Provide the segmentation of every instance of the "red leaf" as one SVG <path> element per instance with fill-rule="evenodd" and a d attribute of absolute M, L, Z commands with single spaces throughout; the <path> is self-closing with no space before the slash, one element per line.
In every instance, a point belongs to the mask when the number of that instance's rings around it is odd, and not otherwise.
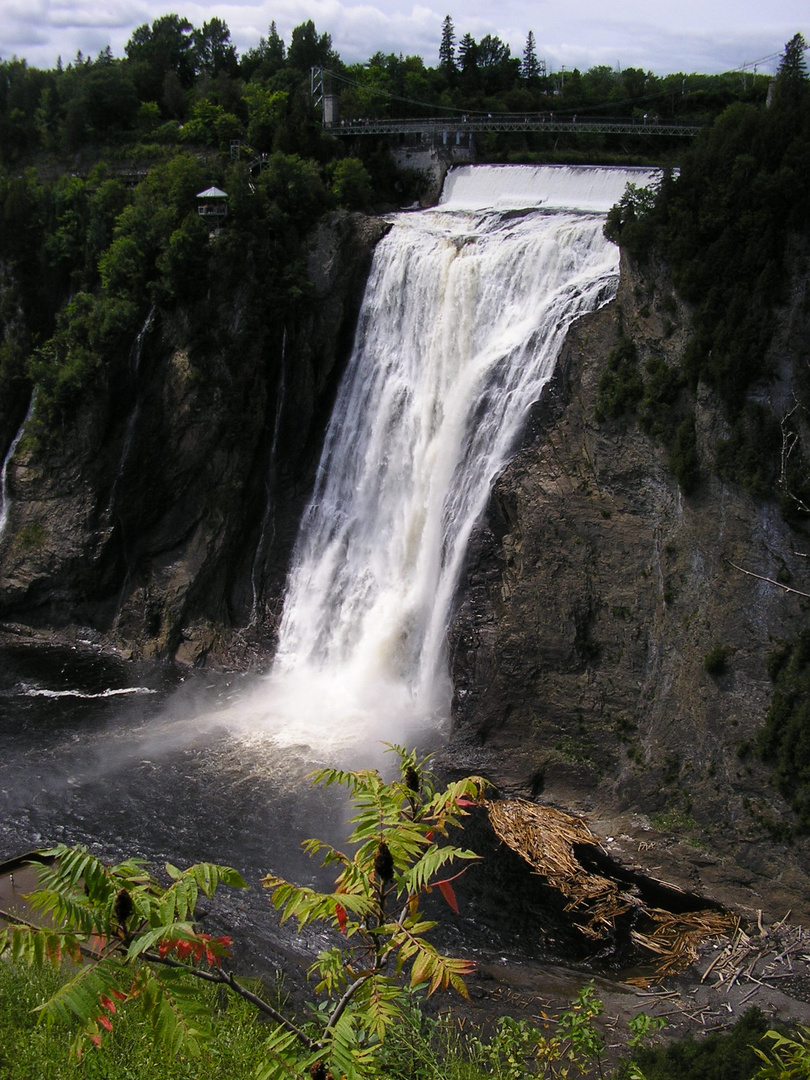
<path fill-rule="evenodd" d="M 90 1037 L 91 1041 L 98 1047 L 100 1047 L 102 1042 L 102 1038 L 100 1034 L 92 1034 Z"/>
<path fill-rule="evenodd" d="M 341 932 L 345 934 L 347 923 L 347 914 L 345 909 L 340 904 L 336 904 L 336 914 Z"/>
<path fill-rule="evenodd" d="M 108 996 L 102 995 L 99 1000 L 103 1008 L 107 1009 L 111 1014 L 115 1014 L 117 1010 L 115 1004 Z"/>
<path fill-rule="evenodd" d="M 465 798 L 458 797 L 454 800 L 459 807 L 473 807 L 477 805 L 476 802 Z"/>
<path fill-rule="evenodd" d="M 112 988 L 111 992 L 114 997 L 121 1001 L 125 1001 L 127 998 L 126 994 L 118 990 Z"/>
<path fill-rule="evenodd" d="M 443 880 L 436 883 L 446 901 L 454 912 L 459 913 L 459 909 L 455 894 L 448 880 Z"/>
<path fill-rule="evenodd" d="M 103 1027 L 109 1031 L 112 1031 L 112 1024 L 109 1018 L 102 1014 L 96 1018 L 97 1022 L 101 1024 Z"/>
<path fill-rule="evenodd" d="M 192 953 L 194 946 L 191 942 L 184 940 L 178 940 L 174 944 L 177 954 L 180 959 L 185 959 Z"/>

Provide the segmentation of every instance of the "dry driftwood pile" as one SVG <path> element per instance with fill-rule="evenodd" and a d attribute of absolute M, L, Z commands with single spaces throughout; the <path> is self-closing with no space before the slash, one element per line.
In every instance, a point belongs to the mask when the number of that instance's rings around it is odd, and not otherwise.
<path fill-rule="evenodd" d="M 739 925 L 738 917 L 727 911 L 708 909 L 676 914 L 660 909 L 650 908 L 644 912 L 654 925 L 649 932 L 631 931 L 631 937 L 636 944 L 659 957 L 656 969 L 658 975 L 663 976 L 677 972 L 698 961 L 700 956 L 700 946 L 709 939 L 724 937 L 735 931 Z"/>
<path fill-rule="evenodd" d="M 756 929 L 747 934 L 739 924 L 725 945 L 709 962 L 702 973 L 701 982 L 729 989 L 737 983 L 754 985 L 751 991 L 743 1001 L 754 995 L 759 987 L 769 986 L 781 989 L 793 996 L 806 1001 L 810 1000 L 810 931 L 800 926 L 787 924 L 788 913 L 781 921 L 765 928 L 759 915 Z"/>
<path fill-rule="evenodd" d="M 708 948 L 704 945 L 697 967 L 701 979 L 687 990 L 661 985 L 649 987 L 649 980 L 629 980 L 646 988 L 636 991 L 649 1002 L 648 1007 L 671 1023 L 687 1022 L 709 1028 L 728 1023 L 734 1015 L 741 1015 L 745 1008 L 755 1004 L 768 1015 L 784 1015 L 785 1007 L 793 1011 L 797 1006 L 786 1005 L 780 995 L 810 1006 L 810 932 L 799 926 L 786 924 L 790 913 L 777 923 L 765 928 L 760 915 L 746 930 L 738 921 L 732 933 Z M 796 1017 L 807 1023 L 807 1013 L 802 1014 L 800 1006 Z"/>
<path fill-rule="evenodd" d="M 633 887 L 586 869 L 576 856 L 576 847 L 601 847 L 599 839 L 592 833 L 583 820 L 550 807 L 517 799 L 488 802 L 487 806 L 489 818 L 496 835 L 516 852 L 567 899 L 566 910 L 572 913 L 575 923 L 584 934 L 599 940 L 616 930 L 618 919 L 629 912 L 634 912 L 631 941 L 655 956 L 657 974 L 663 975 L 682 970 L 698 960 L 700 944 L 708 939 L 730 935 L 738 929 L 738 920 L 732 913 L 708 909 L 677 914 L 647 905 Z"/>

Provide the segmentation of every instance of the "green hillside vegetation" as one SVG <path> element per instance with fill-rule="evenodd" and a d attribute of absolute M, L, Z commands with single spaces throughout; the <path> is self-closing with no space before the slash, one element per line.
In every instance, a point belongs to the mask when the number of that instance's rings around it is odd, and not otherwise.
<path fill-rule="evenodd" d="M 337 206 L 360 210 L 412 202 L 419 193 L 419 176 L 397 172 L 384 138 L 339 139 L 325 132 L 310 93 L 312 65 L 326 67 L 343 116 L 389 117 L 517 110 L 586 116 L 712 119 L 732 101 L 756 111 L 765 100 L 765 77 L 676 75 L 661 77 L 632 68 L 614 72 L 606 67 L 546 75 L 531 31 L 520 59 L 498 37 L 460 35 L 446 18 L 434 68 L 415 56 L 375 54 L 367 64 L 344 65 L 325 34 L 309 20 L 295 28 L 286 44 L 272 25 L 256 45 L 239 57 L 223 20 L 214 17 L 200 28 L 174 13 L 137 28 L 119 59 L 107 47 L 95 59 L 80 55 L 52 70 L 39 70 L 16 58 L 0 62 L 0 223 L 0 443 L 9 442 L 36 385 L 36 429 L 40 439 L 55 439 L 82 396 L 98 385 L 115 385 L 117 370 L 151 307 L 192 309 L 205 297 L 212 277 L 255 285 L 249 311 L 259 321 L 307 302 L 308 284 L 302 268 L 302 241 L 320 215 Z M 568 145 L 557 136 L 499 134 L 480 138 L 479 155 L 483 160 L 610 159 L 613 154 L 670 154 L 661 140 L 624 138 L 622 148 L 597 135 Z M 212 240 L 196 212 L 195 194 L 213 183 L 228 191 L 231 209 L 226 228 Z"/>
<path fill-rule="evenodd" d="M 801 274 L 807 248 L 796 238 L 806 237 L 810 214 L 810 191 L 806 180 L 810 166 L 810 93 L 801 34 L 787 45 L 768 106 L 736 102 L 700 134 L 685 154 L 677 177 L 666 174 L 655 197 L 631 189 L 609 214 L 605 232 L 642 263 L 653 251 L 669 268 L 679 295 L 693 307 L 691 337 L 678 373 L 657 371 L 645 382 L 634 365 L 606 380 L 600 390 L 601 411 L 608 416 L 638 408 L 642 424 L 672 448 L 674 469 L 687 493 L 695 488 L 696 474 L 678 444 L 678 434 L 694 423 L 694 395 L 676 394 L 680 383 L 694 392 L 699 382 L 713 389 L 723 406 L 730 433 L 715 446 L 711 468 L 760 497 L 779 499 L 788 518 L 806 518 L 810 478 L 800 441 L 810 399 L 806 370 L 798 372 L 798 411 L 779 415 L 761 401 L 774 374 L 767 354 L 773 340 L 779 306 L 785 302 L 790 270 Z M 660 428 L 655 423 L 656 406 L 667 406 L 670 424 Z M 677 403 L 680 426 L 675 429 L 670 405 Z M 791 456 L 783 460 L 783 447 L 795 443 Z"/>
<path fill-rule="evenodd" d="M 295 28 L 286 44 L 271 22 L 267 35 L 239 57 L 225 22 L 215 17 L 198 28 L 185 18 L 171 13 L 138 27 L 127 44 L 124 57 L 114 57 L 108 47 L 95 58 L 78 55 L 54 70 L 39 70 L 16 58 L 0 62 L 0 167 L 20 166 L 40 154 L 62 161 L 91 160 L 95 150 L 124 162 L 184 142 L 228 152 L 231 140 L 244 139 L 260 154 L 278 150 L 323 160 L 343 153 L 332 141 L 323 139 L 310 97 L 311 66 L 326 68 L 328 90 L 337 95 L 343 118 L 393 118 L 485 112 L 551 112 L 560 117 L 638 118 L 711 121 L 733 102 L 764 103 L 768 82 L 765 76 L 674 74 L 661 77 L 634 67 L 616 71 L 606 65 L 548 74 L 531 30 L 521 57 L 513 56 L 508 45 L 492 34 L 476 41 L 469 32 L 458 35 L 449 17 L 445 21 L 434 68 L 418 56 L 376 53 L 366 63 L 344 64 L 332 46 L 329 33 L 319 33 L 310 19 Z M 497 136 L 484 149 L 489 154 L 515 155 L 533 145 Z M 594 153 L 605 146 L 595 138 L 585 149 Z"/>

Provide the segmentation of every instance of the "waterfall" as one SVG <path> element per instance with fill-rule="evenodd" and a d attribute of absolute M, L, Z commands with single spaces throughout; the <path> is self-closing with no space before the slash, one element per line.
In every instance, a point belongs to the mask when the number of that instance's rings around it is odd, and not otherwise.
<path fill-rule="evenodd" d="M 259 538 L 251 566 L 251 577 L 252 599 L 250 622 L 251 627 L 257 625 L 261 620 L 259 580 L 258 572 L 261 560 L 265 554 L 268 538 L 273 539 L 275 530 L 275 519 L 274 512 L 278 442 L 285 397 L 286 371 L 286 351 L 287 331 L 285 326 L 282 333 L 281 368 L 265 486 L 265 510 L 263 515 Z"/>
<path fill-rule="evenodd" d="M 132 347 L 130 355 L 130 363 L 134 388 L 134 405 L 127 419 L 118 466 L 107 503 L 106 516 L 112 522 L 119 486 L 129 459 L 134 432 L 140 414 L 141 400 L 139 373 L 144 341 L 153 326 L 156 309 L 153 303 Z"/>
<path fill-rule="evenodd" d="M 277 656 L 270 676 L 274 711 L 296 719 L 303 740 L 319 721 L 331 736 L 342 727 L 400 737 L 404 728 L 434 725 L 449 714 L 450 689 L 445 644 L 447 625 L 470 534 L 485 508 L 493 483 L 514 450 L 529 411 L 548 383 L 570 324 L 614 297 L 618 278 L 618 250 L 602 237 L 604 215 L 630 182 L 647 185 L 654 178 L 650 170 L 556 167 L 470 167 L 451 172 L 438 209 L 398 215 L 376 252 L 359 319 L 355 344 L 329 424 L 312 499 L 303 517 L 286 596 Z"/>
<path fill-rule="evenodd" d="M 19 429 L 11 443 L 3 463 L 0 473 L 0 541 L 6 529 L 9 517 L 8 476 L 8 468 L 24 432 L 26 426 L 33 412 L 35 401 L 35 390 L 31 398 L 25 417 Z"/>

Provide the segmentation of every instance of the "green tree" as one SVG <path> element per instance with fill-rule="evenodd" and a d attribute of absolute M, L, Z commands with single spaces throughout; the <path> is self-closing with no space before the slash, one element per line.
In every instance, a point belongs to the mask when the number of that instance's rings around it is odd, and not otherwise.
<path fill-rule="evenodd" d="M 182 142 L 217 147 L 226 152 L 231 140 L 239 138 L 243 132 L 243 126 L 238 118 L 207 98 L 203 98 L 193 106 L 188 120 L 179 135 Z"/>
<path fill-rule="evenodd" d="M 527 37 L 522 59 L 520 73 L 522 78 L 531 84 L 536 83 L 540 75 L 540 65 L 537 57 L 535 41 L 533 31 L 529 30 Z"/>
<path fill-rule="evenodd" d="M 95 142 L 116 137 L 120 132 L 130 130 L 135 127 L 139 103 L 128 65 L 103 55 L 96 63 L 88 62 L 65 73 L 63 78 L 64 116 L 62 126 L 64 150 L 76 151 L 86 142 Z"/>
<path fill-rule="evenodd" d="M 756 1075 L 754 1080 L 802 1080 L 810 1075 L 810 1028 L 801 1024 L 794 1037 L 775 1030 L 767 1030 L 765 1037 L 772 1041 L 768 1053 L 754 1047 L 754 1051 L 763 1063 Z"/>
<path fill-rule="evenodd" d="M 481 39 L 477 47 L 476 62 L 481 76 L 483 93 L 491 95 L 510 89 L 516 81 L 520 68 L 520 61 L 516 58 L 512 58 L 510 47 L 497 36 L 487 34 Z"/>
<path fill-rule="evenodd" d="M 355 158 L 346 158 L 337 163 L 334 172 L 332 184 L 332 191 L 339 203 L 351 209 L 358 210 L 367 209 L 373 200 L 374 193 L 370 175 L 361 161 Z"/>
<path fill-rule="evenodd" d="M 302 72 L 309 72 L 311 67 L 328 66 L 338 59 L 332 48 L 331 37 L 327 32 L 319 35 L 312 20 L 308 20 L 293 29 L 287 54 L 287 61 L 290 67 Z"/>
<path fill-rule="evenodd" d="M 774 782 L 798 816 L 800 829 L 805 832 L 810 830 L 810 629 L 801 631 L 794 641 L 786 643 L 769 657 L 768 671 L 775 684 L 770 707 L 758 739 L 758 751 L 763 760 L 774 768 Z"/>
<path fill-rule="evenodd" d="M 777 94 L 779 99 L 794 100 L 800 97 L 806 92 L 808 85 L 808 73 L 806 57 L 808 46 L 802 34 L 797 32 L 790 41 L 786 43 L 784 53 L 780 63 L 777 75 Z"/>
<path fill-rule="evenodd" d="M 208 228 L 198 213 L 190 212 L 168 239 L 168 243 L 156 260 L 156 269 L 160 272 L 163 297 L 188 302 L 205 293 L 208 285 Z"/>
<path fill-rule="evenodd" d="M 283 40 L 278 33 L 275 21 L 271 21 L 267 38 L 262 37 L 256 47 L 247 51 L 242 58 L 240 69 L 243 78 L 261 81 L 269 79 L 281 69 L 285 60 L 285 46 Z"/>
<path fill-rule="evenodd" d="M 212 78 L 223 72 L 232 77 L 238 73 L 238 58 L 235 46 L 231 42 L 230 32 L 226 22 L 215 17 L 203 24 L 202 30 L 194 30 L 192 35 L 194 47 L 197 71 L 202 72 Z"/>
<path fill-rule="evenodd" d="M 140 99 L 148 101 L 161 101 L 165 80 L 168 75 L 175 75 L 183 89 L 187 89 L 192 85 L 195 72 L 194 43 L 194 28 L 188 20 L 172 13 L 156 20 L 150 25 L 144 24 L 136 29 L 125 47 L 125 51 L 130 61 L 133 75 Z"/>
<path fill-rule="evenodd" d="M 478 46 L 472 35 L 467 31 L 461 39 L 459 45 L 459 65 L 461 70 L 465 72 L 475 68 L 477 62 Z"/>
<path fill-rule="evenodd" d="M 300 157 L 276 152 L 271 155 L 258 180 L 257 188 L 263 196 L 272 202 L 275 218 L 281 228 L 289 223 L 304 230 L 315 219 L 328 203 L 328 195 L 319 170 L 315 162 Z"/>
<path fill-rule="evenodd" d="M 247 138 L 251 146 L 261 153 L 268 153 L 273 150 L 276 137 L 286 118 L 289 100 L 289 94 L 285 91 L 276 91 L 254 82 L 245 87 L 244 97 L 248 111 L 248 123 Z"/>
<path fill-rule="evenodd" d="M 448 14 L 443 19 L 441 40 L 439 50 L 439 61 L 440 69 L 447 75 L 456 71 L 455 42 L 456 41 L 453 21 Z"/>
<path fill-rule="evenodd" d="M 280 67 L 285 58 L 285 48 L 283 40 L 278 33 L 274 19 L 269 26 L 267 42 L 267 57 L 270 62 L 275 64 Z"/>

